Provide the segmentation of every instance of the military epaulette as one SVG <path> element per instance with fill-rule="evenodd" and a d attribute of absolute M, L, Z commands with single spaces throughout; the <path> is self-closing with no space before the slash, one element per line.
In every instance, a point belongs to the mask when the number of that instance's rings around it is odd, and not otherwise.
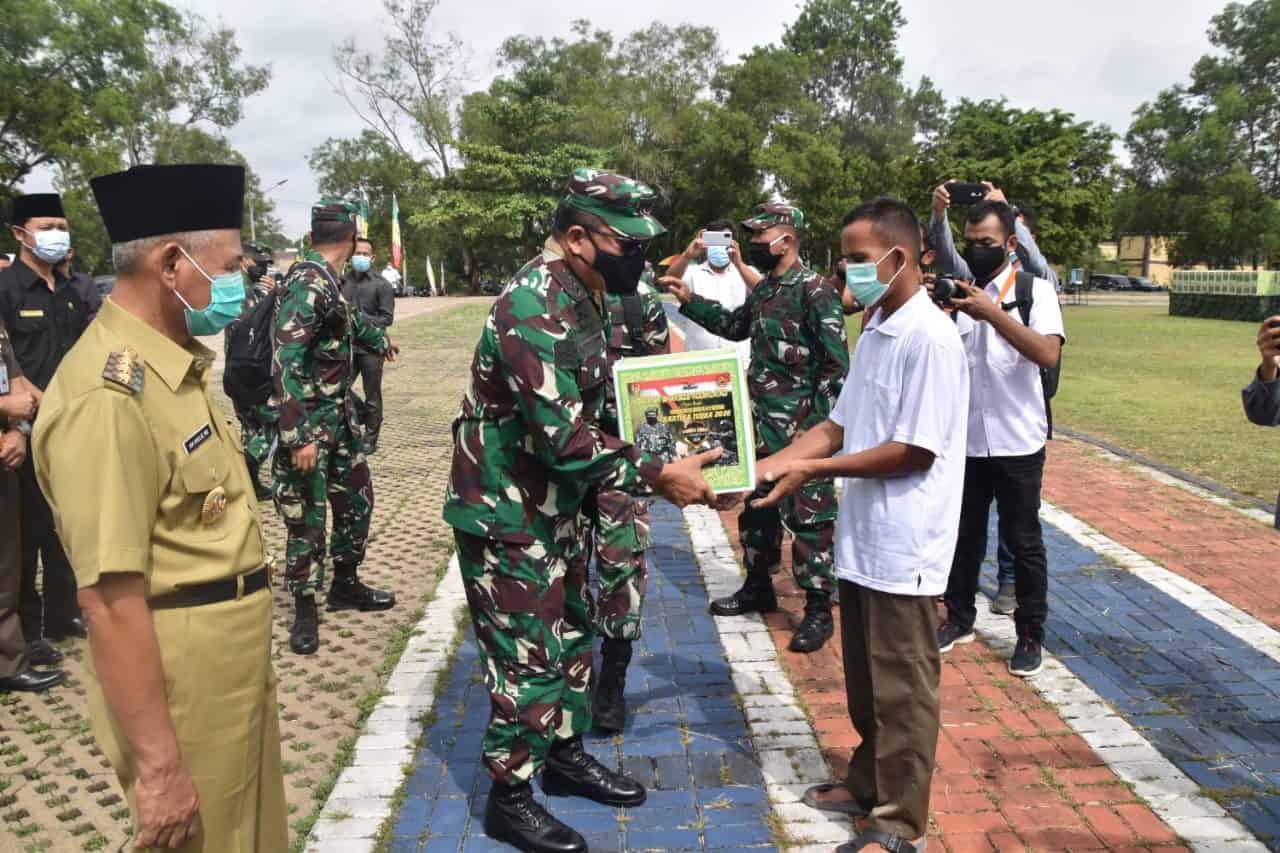
<path fill-rule="evenodd" d="M 110 353 L 103 371 L 103 378 L 109 383 L 109 387 L 115 387 L 136 395 L 143 390 L 144 376 L 144 366 L 138 353 L 129 346 L 124 347 Z"/>

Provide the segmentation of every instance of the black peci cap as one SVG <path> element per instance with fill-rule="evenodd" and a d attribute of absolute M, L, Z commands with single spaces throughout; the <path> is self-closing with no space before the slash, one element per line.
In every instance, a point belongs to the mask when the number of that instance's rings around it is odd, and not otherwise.
<path fill-rule="evenodd" d="M 19 196 L 14 199 L 11 224 L 20 225 L 33 218 L 40 217 L 65 218 L 60 196 L 55 193 L 40 193 Z"/>
<path fill-rule="evenodd" d="M 226 229 L 240 230 L 242 226 L 245 177 L 244 167 L 236 165 L 183 164 L 179 165 L 142 165 L 124 171 L 94 178 L 90 182 L 101 214 L 112 243 L 122 243 L 144 238 L 184 232 Z"/>

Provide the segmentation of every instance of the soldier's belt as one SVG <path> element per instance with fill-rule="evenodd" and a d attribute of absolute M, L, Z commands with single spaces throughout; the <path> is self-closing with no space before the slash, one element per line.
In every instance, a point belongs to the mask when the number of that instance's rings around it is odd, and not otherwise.
<path fill-rule="evenodd" d="M 149 600 L 148 605 L 152 610 L 173 609 L 204 606 L 242 598 L 267 587 L 269 580 L 268 569 L 264 567 L 253 572 L 230 579 L 215 581 L 193 586 L 181 588 Z"/>

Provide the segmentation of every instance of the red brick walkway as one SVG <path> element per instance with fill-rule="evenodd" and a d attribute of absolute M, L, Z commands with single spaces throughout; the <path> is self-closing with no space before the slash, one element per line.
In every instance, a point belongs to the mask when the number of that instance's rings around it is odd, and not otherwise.
<path fill-rule="evenodd" d="M 1007 672 L 1004 660 L 996 659 L 982 642 L 960 647 L 944 658 L 941 695 L 942 723 L 932 795 L 931 848 L 961 853 L 1002 851 L 1158 850 L 1167 853 L 1185 850 L 1169 827 L 1135 796 L 1034 690 Z M 808 656 L 787 651 L 792 628 L 802 617 L 803 596 L 790 577 L 788 546 L 784 551 L 784 572 L 775 577 L 782 611 L 769 618 L 776 647 L 813 719 L 821 745 L 837 774 L 842 775 L 857 739 L 846 712 L 838 628 L 835 637 L 822 651 Z M 736 512 L 721 514 L 730 538 L 737 545 Z"/>

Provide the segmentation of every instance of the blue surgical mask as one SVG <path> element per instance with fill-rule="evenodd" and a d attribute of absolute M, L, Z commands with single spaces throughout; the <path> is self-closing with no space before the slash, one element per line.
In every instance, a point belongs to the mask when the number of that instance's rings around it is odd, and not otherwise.
<path fill-rule="evenodd" d="M 371 257 L 359 255 L 354 255 L 351 260 L 351 264 L 354 270 L 361 273 L 368 272 L 371 267 Z"/>
<path fill-rule="evenodd" d="M 878 279 L 878 266 L 896 250 L 892 249 L 877 262 L 851 263 L 846 264 L 846 283 L 853 296 L 865 309 L 869 309 L 879 302 L 896 279 L 902 268 L 886 283 Z"/>
<path fill-rule="evenodd" d="M 42 261 L 52 264 L 60 263 L 66 256 L 70 248 L 70 233 L 65 230 L 48 230 L 36 232 L 31 232 L 23 228 L 26 233 L 34 237 L 35 246 L 26 246 Z"/>
<path fill-rule="evenodd" d="M 727 247 L 719 246 L 712 246 L 707 248 L 707 260 L 711 266 L 720 269 L 727 267 L 730 263 L 730 258 Z"/>
<path fill-rule="evenodd" d="M 211 276 L 183 249 L 179 248 L 195 268 L 211 282 L 210 303 L 203 309 L 194 309 L 176 289 L 174 293 L 186 308 L 185 316 L 190 333 L 195 336 L 208 336 L 217 334 L 240 316 L 245 298 L 244 275 L 238 271 Z"/>

